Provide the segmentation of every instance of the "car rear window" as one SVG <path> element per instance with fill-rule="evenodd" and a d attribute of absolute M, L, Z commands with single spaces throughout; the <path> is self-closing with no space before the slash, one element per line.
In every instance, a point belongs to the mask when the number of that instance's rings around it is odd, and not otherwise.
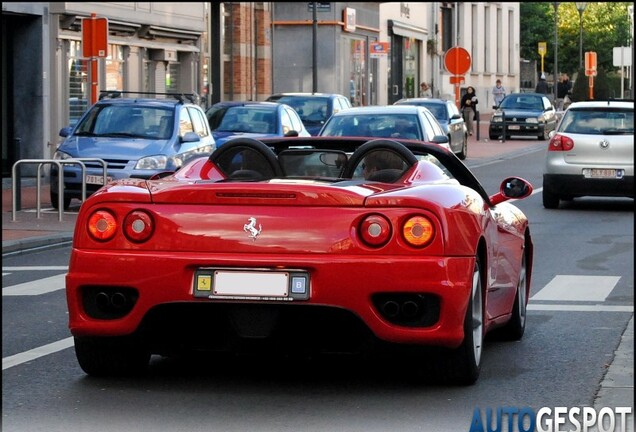
<path fill-rule="evenodd" d="M 612 134 L 619 135 L 633 135 L 634 131 L 634 115 L 633 110 L 614 108 L 586 108 L 582 109 L 571 109 L 567 111 L 559 127 L 559 131 L 567 133 L 572 133 L 598 135 L 608 135 Z"/>

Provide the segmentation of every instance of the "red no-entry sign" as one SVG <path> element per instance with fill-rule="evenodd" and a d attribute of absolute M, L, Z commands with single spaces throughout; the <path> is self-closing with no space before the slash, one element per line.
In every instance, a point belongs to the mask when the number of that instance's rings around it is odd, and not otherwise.
<path fill-rule="evenodd" d="M 444 63 L 446 70 L 450 73 L 454 75 L 464 75 L 470 69 L 471 63 L 471 57 L 467 50 L 462 47 L 457 46 L 451 48 L 445 53 L 444 58 Z"/>

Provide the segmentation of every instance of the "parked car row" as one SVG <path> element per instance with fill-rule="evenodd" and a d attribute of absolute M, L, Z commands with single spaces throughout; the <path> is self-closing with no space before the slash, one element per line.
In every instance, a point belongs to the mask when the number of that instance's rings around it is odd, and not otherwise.
<path fill-rule="evenodd" d="M 462 117 L 453 101 L 431 98 L 401 99 L 391 106 L 352 107 L 346 96 L 323 93 L 281 93 L 270 96 L 267 101 L 219 102 L 203 112 L 192 95 L 134 93 L 137 97 L 126 97 L 129 92 L 111 91 L 102 93 L 99 101 L 88 110 L 74 126 L 61 129 L 60 134 L 65 139 L 56 150 L 54 158 L 63 162 L 70 159 L 85 159 L 86 172 L 76 163 L 64 164 L 64 194 L 61 204 L 68 209 L 72 198 L 82 199 L 82 183 L 85 182 L 87 197 L 111 180 L 130 178 L 147 179 L 175 171 L 191 158 L 210 153 L 236 138 L 301 137 L 358 137 L 415 140 L 438 144 L 449 149 L 462 161 L 468 155 L 468 132 Z M 513 93 L 506 96 L 493 113 L 489 126 L 489 136 L 491 140 L 518 135 L 550 140 L 544 174 L 543 204 L 547 208 L 557 208 L 560 202 L 587 195 L 633 197 L 633 102 L 572 103 L 559 123 L 554 106 L 545 95 L 537 93 Z M 57 167 L 51 169 L 51 201 L 54 208 L 59 208 Z M 96 162 L 97 157 L 107 162 L 107 179 L 103 174 L 103 166 Z"/>

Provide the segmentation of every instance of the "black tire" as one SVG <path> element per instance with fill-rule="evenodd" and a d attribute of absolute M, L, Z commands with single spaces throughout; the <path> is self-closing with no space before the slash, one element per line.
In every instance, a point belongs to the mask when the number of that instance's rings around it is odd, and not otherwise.
<path fill-rule="evenodd" d="M 498 134 L 495 134 L 491 132 L 489 132 L 489 139 L 492 140 L 496 140 L 500 137 L 499 136 Z"/>
<path fill-rule="evenodd" d="M 505 326 L 500 329 L 500 335 L 503 340 L 508 340 L 513 341 L 520 340 L 523 336 L 525 331 L 527 307 L 527 270 L 526 255 L 524 252 L 522 259 L 519 277 L 517 287 L 517 291 L 510 321 Z"/>
<path fill-rule="evenodd" d="M 549 209 L 556 209 L 559 207 L 560 197 L 554 193 L 550 190 L 544 186 L 542 193 L 542 199 L 544 208 Z"/>
<path fill-rule="evenodd" d="M 50 193 L 51 204 L 52 206 L 55 210 L 59 210 L 59 203 L 58 199 L 59 195 L 58 193 L 51 190 Z M 65 194 L 63 198 L 63 209 L 67 211 L 70 207 L 71 199 L 71 197 Z"/>
<path fill-rule="evenodd" d="M 472 278 L 472 287 L 464 322 L 464 339 L 460 347 L 450 352 L 446 359 L 446 374 L 450 383 L 462 385 L 471 385 L 475 383 L 479 377 L 481 369 L 481 361 L 484 338 L 484 321 L 483 298 L 482 282 L 480 262 L 477 257 Z"/>
<path fill-rule="evenodd" d="M 121 376 L 138 375 L 143 373 L 147 370 L 150 358 L 150 353 L 144 349 L 142 344 L 132 338 L 126 337 L 75 337 L 74 340 L 76 356 L 81 368 L 89 375 L 96 376 Z"/>
<path fill-rule="evenodd" d="M 468 139 L 467 136 L 464 136 L 463 139 L 462 148 L 460 152 L 456 154 L 457 156 L 460 160 L 465 160 L 467 156 Z"/>

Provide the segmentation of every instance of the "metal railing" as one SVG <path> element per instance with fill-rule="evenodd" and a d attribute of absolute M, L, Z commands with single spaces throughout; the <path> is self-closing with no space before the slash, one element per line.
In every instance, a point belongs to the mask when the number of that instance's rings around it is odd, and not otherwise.
<path fill-rule="evenodd" d="M 86 167 L 84 162 L 92 161 L 100 163 L 103 167 L 103 184 L 107 184 L 107 163 L 103 159 L 97 158 L 74 158 L 61 160 L 53 159 L 23 159 L 15 162 L 12 168 L 12 221 L 16 221 L 17 205 L 17 201 L 16 197 L 18 189 L 18 179 L 20 178 L 18 169 L 20 165 L 27 164 L 38 164 L 37 170 L 36 191 L 36 216 L 39 220 L 41 216 L 41 169 L 43 165 L 48 164 L 56 165 L 58 170 L 58 219 L 61 223 L 63 219 L 64 203 L 64 176 L 63 165 L 79 165 L 82 171 L 82 201 L 86 200 Z"/>

